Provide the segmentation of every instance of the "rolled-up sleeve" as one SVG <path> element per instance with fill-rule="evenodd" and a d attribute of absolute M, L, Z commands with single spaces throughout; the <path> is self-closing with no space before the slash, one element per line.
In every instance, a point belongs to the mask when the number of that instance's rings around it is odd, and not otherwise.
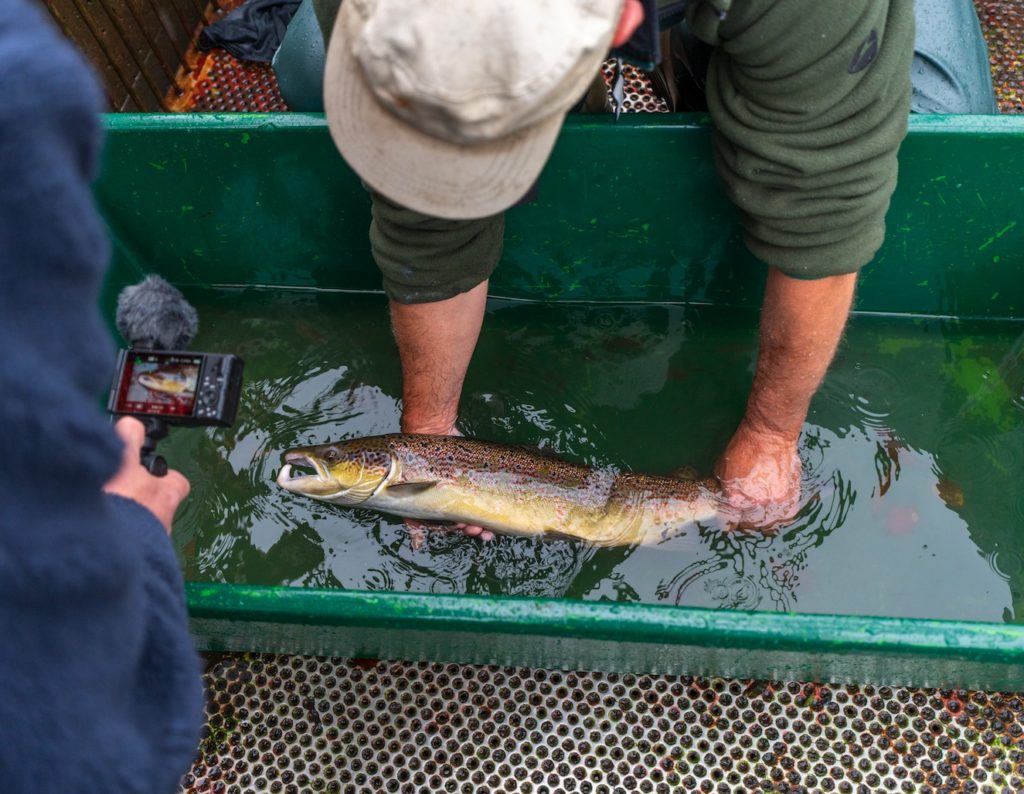
<path fill-rule="evenodd" d="M 816 278 L 854 272 L 871 260 L 884 238 L 884 217 L 896 182 L 898 147 L 906 132 L 910 98 L 910 71 L 914 34 L 913 3 L 908 0 L 867 0 L 851 3 L 846 0 L 733 0 L 728 13 L 714 31 L 716 50 L 709 68 L 707 101 L 716 129 L 714 140 L 715 162 L 728 194 L 741 212 L 747 245 L 758 258 L 796 278 Z"/>
<path fill-rule="evenodd" d="M 504 213 L 478 219 L 452 220 L 432 217 L 404 207 L 371 190 L 373 201 L 369 237 L 373 257 L 383 276 L 383 287 L 388 296 L 397 303 L 412 304 L 445 300 L 472 289 L 489 278 L 501 257 L 504 231 Z"/>

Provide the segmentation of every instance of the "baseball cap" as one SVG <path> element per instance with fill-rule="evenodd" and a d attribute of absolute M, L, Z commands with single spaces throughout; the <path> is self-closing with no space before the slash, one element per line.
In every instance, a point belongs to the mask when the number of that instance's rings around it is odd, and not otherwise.
<path fill-rule="evenodd" d="M 566 113 L 586 91 L 609 48 L 624 0 L 343 0 L 330 38 L 325 69 L 325 109 L 331 136 L 345 160 L 369 186 L 403 206 L 440 218 L 466 219 L 490 216 L 515 203 L 534 183 L 551 151 Z"/>

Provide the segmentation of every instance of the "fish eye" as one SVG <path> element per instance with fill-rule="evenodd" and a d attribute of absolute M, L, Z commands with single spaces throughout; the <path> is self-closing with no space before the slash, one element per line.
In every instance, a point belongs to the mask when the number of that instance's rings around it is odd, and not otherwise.
<path fill-rule="evenodd" d="M 325 452 L 323 456 L 324 460 L 328 462 L 332 462 L 336 461 L 339 457 L 337 451 L 333 449 L 330 449 Z"/>

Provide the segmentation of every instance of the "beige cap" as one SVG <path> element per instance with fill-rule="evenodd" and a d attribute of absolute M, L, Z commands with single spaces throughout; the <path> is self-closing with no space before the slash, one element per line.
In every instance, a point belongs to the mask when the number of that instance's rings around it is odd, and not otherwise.
<path fill-rule="evenodd" d="M 397 203 L 429 215 L 457 220 L 489 216 L 514 204 L 534 183 L 549 155 L 567 111 L 582 97 L 607 53 L 624 0 L 343 0 L 329 43 L 325 76 L 325 108 L 331 134 L 343 157 L 367 184 Z"/>

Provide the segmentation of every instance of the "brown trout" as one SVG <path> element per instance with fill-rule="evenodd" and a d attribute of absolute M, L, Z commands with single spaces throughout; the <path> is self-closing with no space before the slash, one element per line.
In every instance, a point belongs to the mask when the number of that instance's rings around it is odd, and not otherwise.
<path fill-rule="evenodd" d="M 175 396 L 195 393 L 198 376 L 198 370 L 197 366 L 181 365 L 172 365 L 155 371 L 140 373 L 136 379 L 139 384 L 149 390 Z"/>
<path fill-rule="evenodd" d="M 716 481 L 636 474 L 611 468 L 589 468 L 521 449 L 462 437 L 396 434 L 361 438 L 288 451 L 276 483 L 288 491 L 336 504 L 373 509 L 404 518 L 473 524 L 504 534 L 572 538 L 600 546 L 654 545 L 716 519 L 719 489 Z M 296 467 L 315 470 L 313 474 L 301 474 Z"/>

